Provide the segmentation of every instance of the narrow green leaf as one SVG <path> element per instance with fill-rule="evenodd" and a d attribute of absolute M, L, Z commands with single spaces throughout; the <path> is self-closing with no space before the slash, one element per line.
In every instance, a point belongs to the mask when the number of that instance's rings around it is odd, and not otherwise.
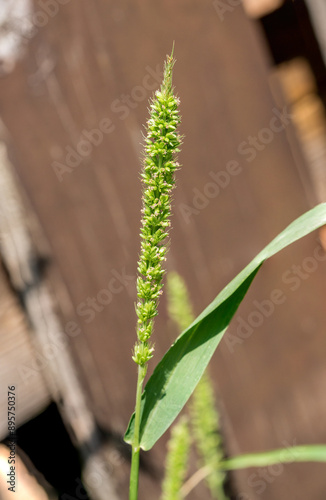
<path fill-rule="evenodd" d="M 221 469 L 226 470 L 231 470 L 242 469 L 252 467 L 265 467 L 279 463 L 310 462 L 326 462 L 326 445 L 302 445 L 273 450 L 265 452 L 241 455 L 221 461 L 220 464 Z"/>
<path fill-rule="evenodd" d="M 206 370 L 197 385 L 190 399 L 190 404 L 191 426 L 198 455 L 198 469 L 202 473 L 196 472 L 196 478 L 205 479 L 207 485 L 210 491 L 212 498 L 219 500 L 230 500 L 224 491 L 224 484 L 226 473 L 218 467 L 224 456 L 224 452 L 220 428 L 220 416 L 217 410 L 214 391 L 212 382 Z M 169 317 L 175 321 L 179 328 L 180 333 L 194 321 L 195 317 L 192 310 L 190 299 L 186 285 L 181 276 L 176 272 L 169 272 L 167 279 L 167 308 Z M 193 475 L 182 488 L 186 491 L 193 483 Z M 203 471 L 211 471 L 207 475 Z M 174 423 L 171 429 L 173 433 Z"/>
<path fill-rule="evenodd" d="M 254 259 L 242 272 L 227 285 L 213 301 L 177 339 L 156 367 L 146 386 L 142 396 L 140 439 L 140 446 L 145 450 L 149 450 L 168 428 L 180 412 L 195 388 L 237 309 L 255 276 L 263 262 L 287 246 L 320 227 L 326 223 L 326 203 L 322 203 L 303 215 L 293 222 L 282 232 L 261 252 Z M 133 435 L 134 418 L 132 416 L 125 437 L 125 441 L 130 443 Z"/>

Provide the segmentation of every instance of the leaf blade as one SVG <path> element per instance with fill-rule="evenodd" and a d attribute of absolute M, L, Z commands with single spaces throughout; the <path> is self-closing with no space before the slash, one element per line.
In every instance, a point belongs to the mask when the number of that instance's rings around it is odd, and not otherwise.
<path fill-rule="evenodd" d="M 300 445 L 287 448 L 284 448 L 262 452 L 240 455 L 227 459 L 223 460 L 220 464 L 221 469 L 229 471 L 254 467 L 265 467 L 276 464 L 281 463 L 312 462 L 326 462 L 326 445 Z"/>
<path fill-rule="evenodd" d="M 195 388 L 224 334 L 230 322 L 263 262 L 294 242 L 326 223 L 326 202 L 317 206 L 294 221 L 268 245 L 228 284 L 195 320 L 176 340 L 156 367 L 145 388 L 142 397 L 140 444 L 144 450 L 149 450 L 167 429 L 180 412 Z M 132 417 L 125 435 L 125 441 L 130 443 L 133 435 L 133 417 Z"/>

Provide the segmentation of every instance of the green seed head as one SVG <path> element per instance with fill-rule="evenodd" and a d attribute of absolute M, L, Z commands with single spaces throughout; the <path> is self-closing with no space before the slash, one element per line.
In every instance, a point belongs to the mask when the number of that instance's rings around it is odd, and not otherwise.
<path fill-rule="evenodd" d="M 137 291 L 138 301 L 136 308 L 136 313 L 138 317 L 137 328 L 138 342 L 135 346 L 133 360 L 143 367 L 153 355 L 153 349 L 148 342 L 153 330 L 153 320 L 157 313 L 159 297 L 162 292 L 162 281 L 164 273 L 162 264 L 166 257 L 167 248 L 166 241 L 170 225 L 171 205 L 171 192 L 175 183 L 175 172 L 179 165 L 176 158 L 181 142 L 181 138 L 177 131 L 180 120 L 178 109 L 179 101 L 175 95 L 172 85 L 172 72 L 175 61 L 171 53 L 165 62 L 163 82 L 160 89 L 155 94 L 150 104 L 150 116 L 147 122 L 147 134 L 145 140 L 145 147 L 142 177 L 143 187 L 141 235 L 141 250 L 138 265 Z"/>

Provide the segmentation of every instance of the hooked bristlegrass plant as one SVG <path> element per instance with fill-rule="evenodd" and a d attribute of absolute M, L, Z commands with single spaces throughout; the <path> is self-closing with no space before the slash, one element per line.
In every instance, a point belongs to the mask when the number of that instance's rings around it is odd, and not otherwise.
<path fill-rule="evenodd" d="M 219 500 L 227 500 L 224 490 L 225 473 L 220 467 L 220 462 L 224 459 L 224 454 L 220 429 L 220 417 L 217 408 L 212 383 L 208 374 L 206 371 L 200 380 L 189 402 L 190 413 L 191 417 L 191 426 L 195 443 L 198 453 L 198 465 L 203 474 L 198 474 L 198 478 L 205 478 L 206 482 L 211 494 L 212 498 Z M 185 282 L 177 272 L 172 272 L 168 274 L 167 285 L 167 305 L 169 317 L 176 323 L 180 332 L 186 328 L 193 322 L 194 318 L 188 291 Z M 166 468 L 166 477 L 173 476 L 174 472 L 172 468 Z M 187 427 L 189 432 L 191 428 Z"/>
<path fill-rule="evenodd" d="M 139 454 L 140 449 L 139 442 L 140 407 L 143 382 L 146 374 L 148 362 L 153 354 L 153 347 L 150 341 L 153 329 L 154 318 L 157 314 L 159 297 L 162 291 L 162 280 L 164 272 L 162 264 L 166 257 L 167 249 L 166 239 L 169 232 L 171 208 L 171 192 L 175 183 L 174 174 L 179 165 L 176 160 L 181 138 L 177 131 L 180 120 L 178 109 L 179 100 L 174 94 L 172 83 L 172 72 L 174 64 L 173 50 L 165 63 L 163 80 L 160 90 L 156 92 L 150 105 L 150 116 L 147 123 L 147 133 L 145 141 L 145 149 L 143 170 L 141 175 L 144 188 L 142 197 L 141 250 L 138 265 L 137 292 L 138 300 L 136 307 L 137 321 L 137 340 L 132 358 L 138 366 L 138 375 L 135 410 L 135 425 L 132 446 L 132 461 L 130 483 L 130 499 L 136 499 L 138 488 Z"/>
<path fill-rule="evenodd" d="M 139 449 L 149 450 L 169 427 L 177 417 L 195 389 L 245 295 L 264 261 L 299 239 L 326 224 L 326 203 L 321 204 L 298 218 L 283 231 L 252 260 L 218 295 L 206 308 L 179 336 L 155 368 L 143 392 L 142 390 L 148 362 L 154 353 L 150 339 L 153 329 L 153 319 L 157 314 L 158 300 L 162 290 L 162 279 L 164 272 L 162 266 L 167 251 L 166 240 L 170 223 L 171 191 L 174 185 L 174 173 L 178 166 L 176 159 L 181 139 L 176 130 L 179 123 L 178 100 L 174 94 L 172 84 L 172 73 L 174 62 L 173 53 L 166 60 L 162 85 L 151 102 L 145 147 L 145 154 L 142 178 L 144 186 L 143 195 L 143 216 L 141 234 L 141 251 L 138 266 L 137 292 L 138 300 L 136 307 L 137 317 L 137 340 L 132 357 L 138 366 L 135 412 L 132 416 L 124 438 L 132 447 L 132 459 L 130 479 L 129 500 L 138 500 Z M 292 447 L 290 453 L 285 454 L 284 449 L 257 454 L 252 454 L 221 460 L 218 465 L 214 457 L 213 467 L 222 471 L 254 466 L 262 466 L 291 461 L 326 461 L 326 445 Z M 199 423 L 200 428 L 207 423 Z"/>

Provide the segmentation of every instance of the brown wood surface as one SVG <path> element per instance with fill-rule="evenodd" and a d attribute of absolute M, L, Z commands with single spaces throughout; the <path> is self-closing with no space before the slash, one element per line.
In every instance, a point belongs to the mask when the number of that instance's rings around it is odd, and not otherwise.
<path fill-rule="evenodd" d="M 276 105 L 268 85 L 269 59 L 259 32 L 246 18 L 240 5 L 220 19 L 212 2 L 175 2 L 123 1 L 118 5 L 99 0 L 92 2 L 72 0 L 59 6 L 58 13 L 29 41 L 25 55 L 13 72 L 0 80 L 0 113 L 10 138 L 12 159 L 28 197 L 43 227 L 51 252 L 53 280 L 64 324 L 74 320 L 83 331 L 69 342 L 79 373 L 98 423 L 122 435 L 134 404 L 135 369 L 130 355 L 135 335 L 135 282 L 128 278 L 120 291 L 116 281 L 112 301 L 92 317 L 79 315 L 81 304 L 104 289 L 117 273 L 135 276 L 139 242 L 140 199 L 139 162 L 142 125 L 147 117 L 147 100 L 152 91 L 143 87 L 154 84 L 153 72 L 157 71 L 175 39 L 176 54 L 175 83 L 181 100 L 182 132 L 185 137 L 175 193 L 172 239 L 167 268 L 178 270 L 187 280 L 196 312 L 200 311 L 235 274 L 267 243 L 292 220 L 310 207 L 314 198 L 291 122 L 248 162 L 249 155 L 239 153 L 239 145 L 268 126 L 277 109 L 283 110 L 282 95 Z M 254 301 L 266 300 L 275 289 L 282 290 L 284 302 L 232 352 L 224 339 L 210 369 L 220 396 L 228 453 L 256 451 L 296 443 L 325 442 L 325 301 L 325 263 L 313 257 L 319 248 L 315 233 L 266 263 L 231 326 L 230 333 L 235 335 L 240 318 L 245 321 L 256 308 Z M 233 475 L 238 500 L 324 499 L 326 486 L 323 465 L 288 465 L 284 470 L 268 471 L 268 479 L 260 479 L 260 490 L 252 470 Z M 59 182 L 52 167 L 53 161 L 64 162 L 68 147 L 75 148 L 83 131 L 98 128 L 104 118 L 111 120 L 114 128 L 88 156 Z M 202 194 L 212 180 L 209 173 L 224 170 L 231 159 L 239 162 L 241 172 L 186 223 L 181 204 L 193 205 L 197 188 Z M 166 326 L 165 301 L 163 297 L 155 334 L 156 360 L 163 354 L 176 332 Z M 305 273 L 294 292 L 292 265 L 301 265 L 307 257 L 315 260 L 314 272 Z M 148 456 L 161 469 L 165 443 L 164 439 Z M 158 497 L 158 487 L 147 482 L 142 484 L 141 499 Z M 134 96 L 123 112 L 119 108 L 124 95 Z M 205 498 L 205 490 L 201 487 L 188 498 Z M 119 493 L 126 499 L 126 480 Z"/>
<path fill-rule="evenodd" d="M 19 405 L 15 413 L 16 425 L 18 426 L 34 416 L 36 413 L 44 410 L 51 400 L 50 393 L 43 377 L 42 372 L 36 373 L 32 384 L 22 384 L 20 375 L 25 366 L 31 366 L 35 360 L 35 345 L 33 345 L 29 330 L 18 304 L 15 296 L 9 285 L 2 267 L 0 267 L 0 290 L 1 294 L 0 317 L 0 377 L 2 388 L 0 402 L 0 413 L 1 417 L 0 430 L 0 438 L 5 439 L 8 433 L 8 386 L 13 387 L 17 387 L 17 392 L 13 390 L 17 401 L 19 400 Z M 7 386 L 3 385 L 7 382 Z"/>

